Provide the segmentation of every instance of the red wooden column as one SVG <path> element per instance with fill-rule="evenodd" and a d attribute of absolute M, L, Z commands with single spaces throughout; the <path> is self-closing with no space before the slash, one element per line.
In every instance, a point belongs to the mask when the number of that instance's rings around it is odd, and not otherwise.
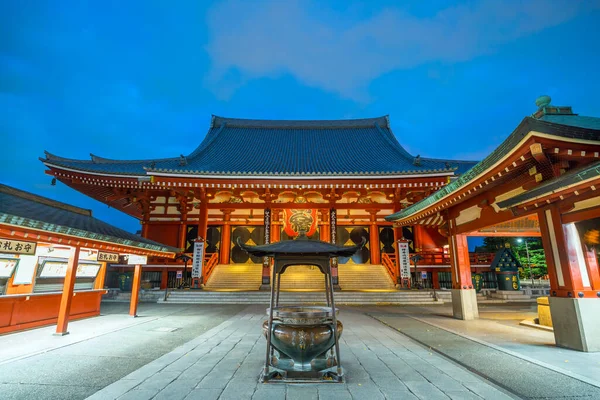
<path fill-rule="evenodd" d="M 263 257 L 262 266 L 262 278 L 261 283 L 260 290 L 270 290 L 270 285 L 275 283 L 271 281 L 271 263 L 269 257 Z M 264 229 L 265 235 L 264 240 L 264 244 L 269 244 L 271 241 L 271 236 L 272 216 L 270 208 L 264 208 Z"/>
<path fill-rule="evenodd" d="M 280 211 L 278 210 L 272 210 L 271 231 L 271 243 L 278 242 L 282 239 L 280 237 L 281 231 L 281 225 L 279 217 L 280 217 Z"/>
<path fill-rule="evenodd" d="M 564 224 L 561 213 L 557 205 L 552 205 L 538 212 L 538 216 L 550 279 L 551 293 L 549 301 L 556 345 L 585 352 L 600 351 L 600 324 L 598 318 L 600 314 L 600 279 L 595 251 L 583 244 L 574 222 Z"/>
<path fill-rule="evenodd" d="M 398 245 L 398 241 L 403 239 L 402 227 L 395 227 L 393 228 L 394 238 L 395 257 L 396 261 L 396 271 L 397 269 L 399 275 L 400 267 L 400 255 Z M 401 210 L 401 208 L 400 204 L 394 204 L 394 208 L 393 212 L 395 213 Z"/>
<path fill-rule="evenodd" d="M 439 289 L 442 287 L 440 287 L 438 271 L 434 269 L 432 272 L 432 280 L 433 288 L 435 289 Z"/>
<path fill-rule="evenodd" d="M 414 249 L 415 253 L 418 253 L 422 251 L 424 246 L 423 245 L 423 231 L 424 227 L 421 225 L 417 225 L 413 226 L 413 231 Z"/>
<path fill-rule="evenodd" d="M 141 285 L 142 265 L 136 264 L 134 267 L 134 275 L 132 284 L 132 288 L 130 304 L 130 308 L 129 315 L 137 318 L 137 310 L 139 299 L 139 294 Z"/>
<path fill-rule="evenodd" d="M 456 234 L 456 223 L 453 218 L 448 221 L 449 227 L 449 247 L 451 267 L 452 285 L 452 294 L 453 314 L 455 318 L 465 320 L 470 320 L 478 318 L 478 308 L 476 294 L 472 284 L 469 254 L 467 240 L 467 236 L 463 234 Z"/>
<path fill-rule="evenodd" d="M 200 204 L 199 209 L 199 220 L 198 233 L 198 237 L 203 239 L 206 241 L 207 237 L 208 221 L 208 199 L 203 199 Z"/>
<path fill-rule="evenodd" d="M 160 289 L 163 290 L 167 289 L 168 283 L 168 270 L 167 268 L 163 268 L 161 272 L 161 280 Z"/>
<path fill-rule="evenodd" d="M 230 254 L 231 244 L 230 246 L 231 238 L 231 225 L 230 221 L 231 217 L 231 210 L 222 210 L 223 214 L 223 224 L 221 233 L 220 256 L 220 264 L 229 264 L 230 258 Z"/>
<path fill-rule="evenodd" d="M 68 334 L 68 322 L 70 314 L 72 300 L 73 296 L 74 286 L 76 278 L 76 273 L 80 250 L 79 246 L 71 249 L 67 265 L 67 272 L 64 281 L 57 323 L 57 326 L 55 335 L 63 336 Z"/>
<path fill-rule="evenodd" d="M 377 212 L 380 210 L 370 210 L 370 258 L 371 264 L 381 264 L 380 256 L 380 252 L 379 231 L 377 223 Z"/>
<path fill-rule="evenodd" d="M 320 226 L 319 233 L 320 233 L 319 238 L 321 241 L 328 242 L 330 241 L 330 236 L 331 236 L 330 232 L 329 217 L 329 210 L 325 209 L 321 209 L 320 212 L 320 221 L 319 228 Z"/>
<path fill-rule="evenodd" d="M 102 262 L 94 284 L 94 288 L 97 289 L 102 289 L 104 288 L 105 278 L 107 270 L 107 264 L 106 262 Z"/>

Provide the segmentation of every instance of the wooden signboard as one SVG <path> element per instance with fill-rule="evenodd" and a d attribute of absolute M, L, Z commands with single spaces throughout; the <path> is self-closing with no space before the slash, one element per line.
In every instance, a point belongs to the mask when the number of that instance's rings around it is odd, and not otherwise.
<path fill-rule="evenodd" d="M 127 264 L 130 265 L 146 265 L 147 263 L 147 256 L 135 255 L 131 255 L 131 253 L 128 257 Z"/>
<path fill-rule="evenodd" d="M 101 251 L 99 251 L 97 255 L 97 261 L 103 262 L 114 263 L 118 263 L 119 261 L 119 254 L 117 253 L 113 253 Z"/>
<path fill-rule="evenodd" d="M 33 242 L 24 241 L 18 240 L 0 239 L 0 253 L 17 254 L 31 255 L 35 255 L 37 243 Z"/>

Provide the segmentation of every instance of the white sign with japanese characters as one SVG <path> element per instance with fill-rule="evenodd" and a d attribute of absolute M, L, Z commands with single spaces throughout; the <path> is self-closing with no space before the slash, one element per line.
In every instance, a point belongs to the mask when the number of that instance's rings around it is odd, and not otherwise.
<path fill-rule="evenodd" d="M 204 253 L 205 241 L 195 241 L 194 244 L 193 257 L 191 278 L 200 278 L 201 276 L 203 259 L 204 257 Z"/>
<path fill-rule="evenodd" d="M 401 278 L 410 278 L 410 262 L 409 247 L 409 243 L 400 241 L 398 242 L 399 256 L 400 274 Z"/>
<path fill-rule="evenodd" d="M 128 257 L 127 264 L 130 265 L 146 265 L 147 263 L 147 256 L 135 255 L 131 255 L 131 253 Z"/>

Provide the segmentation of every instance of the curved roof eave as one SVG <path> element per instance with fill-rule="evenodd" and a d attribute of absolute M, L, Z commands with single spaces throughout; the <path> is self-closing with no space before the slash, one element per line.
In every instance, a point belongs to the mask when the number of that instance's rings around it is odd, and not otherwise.
<path fill-rule="evenodd" d="M 584 128 L 577 128 L 572 126 L 553 123 L 530 117 L 525 117 L 513 132 L 495 149 L 483 160 L 475 165 L 471 169 L 443 188 L 426 198 L 403 210 L 385 217 L 385 220 L 389 222 L 395 222 L 406 219 L 440 202 L 447 197 L 458 191 L 469 183 L 484 176 L 491 169 L 500 162 L 511 154 L 513 150 L 525 140 L 529 138 L 532 133 L 536 132 L 554 137 L 558 139 L 562 138 L 568 140 L 594 141 L 600 143 L 600 130 Z M 576 137 L 579 131 L 580 138 Z M 547 133 L 543 131 L 552 131 Z"/>

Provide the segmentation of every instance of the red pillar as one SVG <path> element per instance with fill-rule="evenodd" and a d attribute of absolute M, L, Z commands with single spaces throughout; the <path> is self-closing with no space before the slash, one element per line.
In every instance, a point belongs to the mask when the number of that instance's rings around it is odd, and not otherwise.
<path fill-rule="evenodd" d="M 449 247 L 451 268 L 452 286 L 452 296 L 453 314 L 456 319 L 471 320 L 479 317 L 476 293 L 472 283 L 469 254 L 466 234 L 456 234 L 456 221 L 452 219 L 448 221 L 449 231 Z"/>
<path fill-rule="evenodd" d="M 104 288 L 105 278 L 107 270 L 107 264 L 106 262 L 102 262 L 97 276 L 94 284 L 94 288 L 97 289 L 102 289 Z"/>
<path fill-rule="evenodd" d="M 398 245 L 398 241 L 403 239 L 402 228 L 400 227 L 393 227 L 394 239 L 395 256 L 396 262 L 396 270 L 400 272 L 400 255 Z M 394 207 L 394 213 L 395 213 L 401 210 L 401 208 L 400 204 L 395 204 Z"/>
<path fill-rule="evenodd" d="M 472 289 L 471 271 L 467 239 L 467 235 L 458 234 L 449 236 L 450 243 L 449 247 L 452 272 L 452 285 L 453 289 Z"/>
<path fill-rule="evenodd" d="M 325 209 L 321 209 L 320 212 L 321 216 L 320 214 L 321 220 L 319 225 L 320 227 L 320 235 L 319 239 L 322 241 L 326 242 L 330 242 L 331 234 L 330 235 L 329 214 L 329 210 Z"/>
<path fill-rule="evenodd" d="M 56 332 L 55 334 L 62 336 L 68 334 L 68 323 L 73 295 L 75 281 L 76 279 L 76 271 L 79 257 L 80 247 L 71 248 L 67 268 L 66 276 L 65 276 L 59 309 Z"/>
<path fill-rule="evenodd" d="M 574 223 L 563 224 L 560 210 L 555 206 L 551 206 L 538 213 L 538 217 L 542 234 L 542 241 L 546 258 L 550 280 L 551 292 L 553 297 L 594 298 L 598 297 L 597 293 L 600 289 L 600 277 L 596 255 L 594 250 L 582 244 L 581 239 Z"/>
<path fill-rule="evenodd" d="M 199 212 L 199 217 L 198 236 L 206 241 L 207 237 L 208 221 L 208 200 L 203 200 L 200 205 Z"/>
<path fill-rule="evenodd" d="M 440 289 L 440 285 L 439 280 L 438 271 L 434 269 L 432 272 L 432 280 L 433 288 L 436 289 Z"/>
<path fill-rule="evenodd" d="M 549 301 L 555 339 L 558 346 L 586 352 L 600 351 L 600 326 L 597 321 L 600 314 L 600 277 L 598 273 L 598 266 L 595 252 L 583 243 L 574 223 L 563 223 L 561 213 L 557 205 L 552 205 L 538 212 L 538 217 L 550 280 L 551 294 Z"/>
<path fill-rule="evenodd" d="M 160 289 L 163 290 L 167 289 L 168 283 L 168 270 L 167 268 L 163 268 L 161 272 L 161 280 Z"/>
<path fill-rule="evenodd" d="M 138 298 L 141 284 L 142 266 L 137 263 L 134 268 L 134 276 L 132 284 L 132 288 L 130 304 L 130 308 L 129 315 L 135 317 L 137 316 Z"/>
<path fill-rule="evenodd" d="M 281 231 L 281 227 L 279 219 L 280 214 L 279 216 L 280 211 L 278 210 L 272 210 L 271 231 L 271 242 L 273 243 L 278 242 L 282 239 L 280 237 Z"/>
<path fill-rule="evenodd" d="M 370 227 L 370 258 L 371 264 L 381 264 L 380 256 L 379 233 L 377 222 L 377 210 L 370 210 L 370 218 L 371 222 Z"/>
<path fill-rule="evenodd" d="M 230 258 L 230 254 L 231 228 L 230 220 L 231 214 L 231 210 L 222 210 L 223 214 L 223 222 L 221 238 L 220 253 L 220 264 L 229 264 Z"/>

